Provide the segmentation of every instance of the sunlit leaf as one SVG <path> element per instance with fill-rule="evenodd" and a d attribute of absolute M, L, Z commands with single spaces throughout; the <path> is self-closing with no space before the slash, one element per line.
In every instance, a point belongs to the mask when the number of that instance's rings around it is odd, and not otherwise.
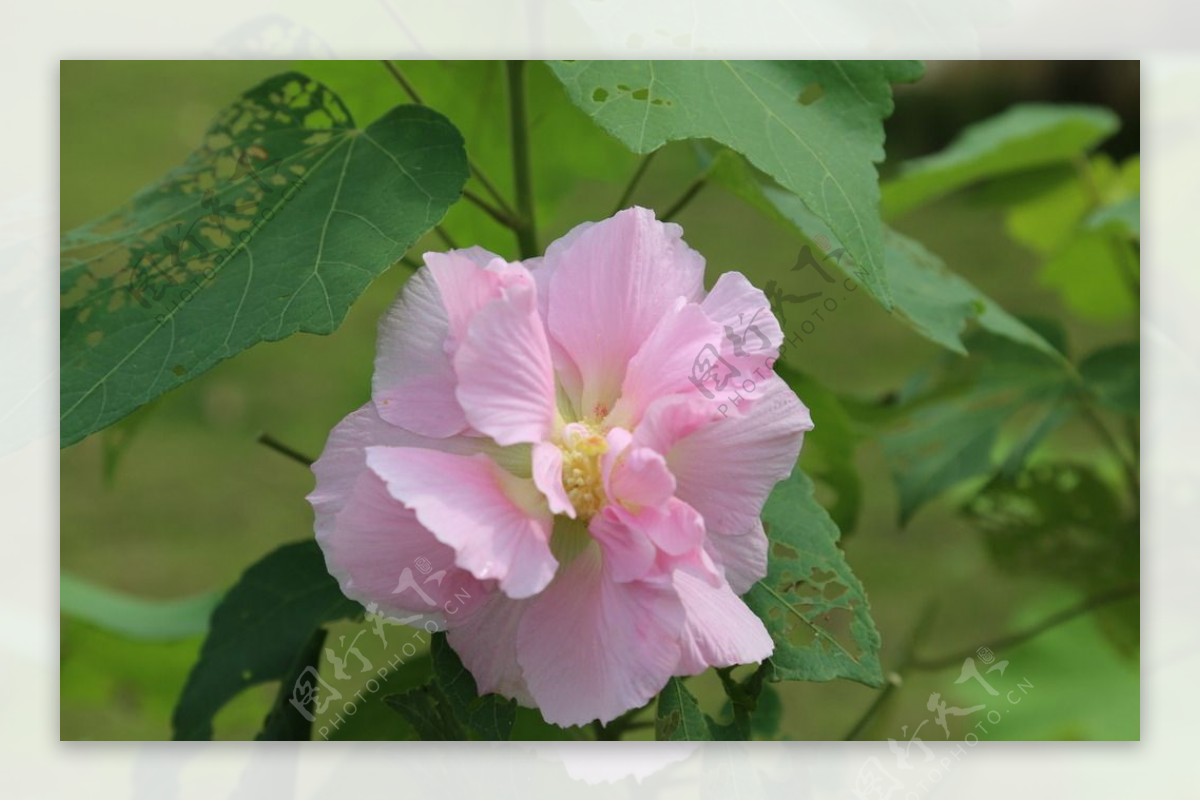
<path fill-rule="evenodd" d="M 67 446 L 257 342 L 280 339 L 296 332 L 329 333 L 339 325 L 352 302 L 458 199 L 467 173 L 462 138 L 443 116 L 416 105 L 396 108 L 361 131 L 334 93 L 303 75 L 288 72 L 260 84 L 222 112 L 188 159 L 114 213 L 62 235 L 60 443 Z"/>
<path fill-rule="evenodd" d="M 813 496 L 812 481 L 798 469 L 791 477 L 777 485 L 764 508 L 763 518 L 770 543 L 767 576 L 755 584 L 745 597 L 747 603 L 763 621 L 775 642 L 769 678 L 816 681 L 846 678 L 876 687 L 884 682 L 879 660 L 880 637 L 872 619 L 865 590 L 854 575 L 837 545 L 839 529 Z"/>
<path fill-rule="evenodd" d="M 884 267 L 883 232 L 879 217 L 879 191 L 874 163 L 883 160 L 883 121 L 892 111 L 891 83 L 915 80 L 922 71 L 916 62 L 820 61 L 571 61 L 550 65 L 575 103 L 604 128 L 637 153 L 648 153 L 673 140 L 712 139 L 734 149 L 801 200 L 831 228 L 847 249 L 860 279 L 890 309 L 891 296 Z"/>
<path fill-rule="evenodd" d="M 899 176 L 883 185 L 882 207 L 885 215 L 894 216 L 920 204 L 982 180 L 1063 161 L 1087 152 L 1118 129 L 1120 120 L 1112 111 L 1101 107 L 1058 104 L 1019 104 L 995 116 L 966 128 L 941 152 L 905 163 Z"/>

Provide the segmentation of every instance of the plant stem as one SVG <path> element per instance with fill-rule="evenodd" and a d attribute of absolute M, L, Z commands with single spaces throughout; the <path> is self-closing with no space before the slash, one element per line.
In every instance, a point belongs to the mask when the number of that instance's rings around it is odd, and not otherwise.
<path fill-rule="evenodd" d="M 653 158 L 658 151 L 656 150 L 647 154 L 642 158 L 630 180 L 626 186 L 615 206 L 613 215 L 625 208 L 632 195 L 648 168 Z"/>
<path fill-rule="evenodd" d="M 468 161 L 468 165 L 472 174 L 503 212 L 503 216 L 509 220 L 515 215 L 507 203 L 477 165 L 472 162 Z M 410 83 L 397 66 L 390 60 L 383 60 L 382 63 L 408 96 L 414 104 L 425 105 L 414 86 Z M 464 192 L 464 197 L 480 206 L 480 199 Z M 491 212 L 490 208 L 481 207 L 486 211 Z M 510 223 L 502 220 L 506 226 Z"/>
<path fill-rule="evenodd" d="M 516 231 L 517 224 L 510 215 L 501 210 L 496 208 L 469 190 L 464 189 L 463 193 L 463 197 L 474 204 L 502 225 Z"/>
<path fill-rule="evenodd" d="M 994 651 L 1015 647 L 1035 638 L 1045 632 L 1103 607 L 1138 595 L 1140 588 L 1137 584 L 1113 589 L 1085 599 L 1073 606 L 1055 613 L 1033 626 L 1019 632 L 997 638 L 966 650 L 928 659 L 913 658 L 908 662 L 907 668 L 918 670 L 937 670 L 956 665 L 971 657 L 982 648 L 989 648 Z"/>
<path fill-rule="evenodd" d="M 1114 434 L 1107 427 L 1088 398 L 1084 398 L 1079 405 L 1082 416 L 1094 430 L 1107 448 L 1113 453 L 1121 466 L 1130 493 L 1135 504 L 1139 503 L 1140 495 L 1140 483 L 1138 467 L 1135 461 L 1136 456 L 1130 456 Z"/>
<path fill-rule="evenodd" d="M 425 105 L 416 90 L 391 60 L 382 60 L 382 63 L 402 88 L 414 104 Z"/>
<path fill-rule="evenodd" d="M 684 192 L 679 199 L 674 202 L 659 218 L 663 221 L 669 221 L 679 214 L 707 184 L 707 179 L 704 175 L 693 181 Z"/>
<path fill-rule="evenodd" d="M 441 225 L 436 225 L 434 228 L 435 233 L 440 237 L 448 248 L 452 249 L 458 249 L 454 239 L 449 234 Z"/>
<path fill-rule="evenodd" d="M 518 227 L 516 233 L 521 259 L 536 256 L 538 252 L 530 164 L 524 77 L 524 61 L 510 61 L 506 63 L 510 109 L 510 128 Z"/>
<path fill-rule="evenodd" d="M 296 450 L 282 443 L 270 435 L 264 432 L 259 435 L 257 441 L 283 455 L 306 466 L 311 467 L 314 460 L 308 457 Z"/>

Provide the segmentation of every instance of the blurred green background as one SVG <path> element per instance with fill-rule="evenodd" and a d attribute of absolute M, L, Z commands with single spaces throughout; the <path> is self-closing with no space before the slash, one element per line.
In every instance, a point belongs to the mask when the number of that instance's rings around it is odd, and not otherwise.
<path fill-rule="evenodd" d="M 262 431 L 314 457 L 334 423 L 368 398 L 376 322 L 410 273 L 399 264 L 370 286 L 335 335 L 301 336 L 255 347 L 105 431 L 61 452 L 61 562 L 63 569 L 95 583 L 145 598 L 170 599 L 227 587 L 250 564 L 280 544 L 311 536 L 310 472 L 255 442 Z M 61 224 L 64 231 L 114 208 L 187 156 L 218 109 L 264 77 L 295 67 L 326 81 L 348 101 L 359 122 L 407 99 L 380 64 L 296 65 L 280 62 L 63 62 L 61 69 Z M 850 564 L 867 589 L 882 638 L 885 670 L 895 663 L 918 618 L 930 602 L 938 604 L 921 652 L 933 656 L 974 647 L 1078 600 L 1074 590 L 1039 579 L 1004 575 L 993 566 L 981 538 L 945 499 L 923 509 L 903 531 L 896 524 L 897 496 L 878 442 L 864 442 L 856 457 L 864 482 L 864 506 L 857 528 L 842 540 Z M 1117 161 L 1139 150 L 1137 63 L 931 63 L 923 81 L 897 88 L 897 111 L 888 123 L 886 176 L 899 161 L 942 148 L 962 127 L 1024 100 L 1102 103 L 1120 113 L 1124 127 L 1105 147 Z M 1119 654 L 1092 617 L 1081 617 L 999 657 L 1009 660 L 1006 689 L 1023 676 L 1032 687 L 1021 704 L 983 739 L 1130 739 L 1140 732 L 1137 649 Z M 200 637 L 169 643 L 133 642 L 64 616 L 61 633 L 61 738 L 66 739 L 168 739 L 171 709 L 199 647 Z M 1002 211 L 961 192 L 896 222 L 1011 312 L 1064 320 L 1076 353 L 1137 335 L 1137 317 L 1102 322 L 1080 320 L 1036 277 L 1038 261 L 1006 236 Z M 573 108 L 544 65 L 530 66 L 532 130 L 535 179 L 562 197 L 538 212 L 542 246 L 580 221 L 607 217 L 638 161 Z M 895 390 L 941 350 L 891 318 L 863 292 L 852 295 L 790 354 L 789 362 L 839 392 L 874 398 Z M 708 259 L 708 282 L 725 270 L 741 270 L 760 286 L 795 263 L 796 238 L 715 187 L 701 192 L 678 218 L 688 242 Z M 501 75 L 486 64 L 471 65 L 469 74 L 484 87 L 479 109 L 464 107 L 453 77 L 443 64 L 404 65 L 426 103 L 451 115 L 477 161 L 502 164 L 507 147 Z M 840 682 L 779 685 L 785 701 L 777 737 L 841 739 L 877 695 L 877 690 Z M 862 737 L 903 738 L 931 714 L 925 705 L 932 691 L 965 707 L 972 700 L 954 668 L 910 673 Z M 663 210 L 697 173 L 694 151 L 682 142 L 663 148 L 632 201 Z M 252 738 L 276 688 L 248 690 L 217 717 L 218 737 Z M 515 246 L 506 234 L 460 203 L 444 223 L 461 245 L 479 243 L 512 257 Z M 1045 447 L 1111 473 L 1116 467 L 1089 430 L 1069 424 Z M 387 736 L 391 721 L 363 716 L 341 736 Z M 692 682 L 704 706 L 717 710 L 720 687 L 711 675 Z M 511 178 L 494 168 L 490 174 L 507 192 Z M 434 238 L 416 249 L 444 249 Z M 927 725 L 921 737 L 942 738 Z M 343 623 L 332 638 L 356 628 Z"/>

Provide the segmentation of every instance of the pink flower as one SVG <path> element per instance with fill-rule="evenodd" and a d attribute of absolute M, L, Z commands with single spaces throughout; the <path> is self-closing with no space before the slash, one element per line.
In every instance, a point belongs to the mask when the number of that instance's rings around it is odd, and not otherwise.
<path fill-rule="evenodd" d="M 431 254 L 381 322 L 371 401 L 337 425 L 315 467 L 316 534 L 330 570 L 348 596 L 390 615 L 422 615 L 447 631 L 448 641 L 474 676 L 480 693 L 495 692 L 540 709 L 546 720 L 563 726 L 609 720 L 652 699 L 672 676 L 766 659 L 774 647 L 762 623 L 738 596 L 766 573 L 767 543 L 759 515 L 772 486 L 791 472 L 811 419 L 805 406 L 770 369 L 783 337 L 765 296 L 738 273 L 725 273 L 708 294 L 703 287 L 704 259 L 683 242 L 679 226 L 658 222 L 651 211 L 634 207 L 600 223 L 580 225 L 549 247 L 544 258 L 512 263 L 478 248 Z"/>

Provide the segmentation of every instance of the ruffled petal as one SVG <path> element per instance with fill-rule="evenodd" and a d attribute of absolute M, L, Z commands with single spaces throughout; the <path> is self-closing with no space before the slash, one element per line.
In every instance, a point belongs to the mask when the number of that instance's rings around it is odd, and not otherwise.
<path fill-rule="evenodd" d="M 683 607 L 671 583 L 615 582 L 605 569 L 598 545 L 591 543 L 569 564 L 546 590 L 531 601 L 520 622 L 517 641 L 518 661 L 531 694 L 546 721 L 562 726 L 581 725 L 596 719 L 604 723 L 653 699 L 675 671 L 681 655 L 680 635 L 684 622 Z"/>
<path fill-rule="evenodd" d="M 496 693 L 530 707 L 534 706 L 517 660 L 517 638 L 520 621 L 529 604 L 529 599 L 516 600 L 496 592 L 481 605 L 457 619 L 453 619 L 446 639 L 475 679 L 478 694 Z"/>
<path fill-rule="evenodd" d="M 467 327 L 466 335 L 453 360 L 458 380 L 456 395 L 470 424 L 502 445 L 539 442 L 548 439 L 552 433 L 556 414 L 554 377 L 548 342 L 537 308 L 536 290 L 532 279 L 523 268 L 515 266 L 520 272 L 511 276 L 500 297 L 476 312 Z"/>
<path fill-rule="evenodd" d="M 755 583 L 767 574 L 769 542 L 760 519 L 756 521 L 750 532 L 736 535 L 725 534 L 708 531 L 706 547 L 714 562 L 721 568 L 726 579 L 735 593 L 740 596 L 747 592 Z"/>
<path fill-rule="evenodd" d="M 441 542 L 456 550 L 456 563 L 480 580 L 495 579 L 506 596 L 520 599 L 540 592 L 552 579 L 558 564 L 548 547 L 552 518 L 532 480 L 514 478 L 483 454 L 467 457 L 413 448 L 373 447 L 367 449 L 367 465 L 384 480 L 390 494 L 415 512 L 418 519 Z"/>
<path fill-rule="evenodd" d="M 550 269 L 547 317 L 550 334 L 579 371 L 581 386 L 577 410 L 582 417 L 604 418 L 618 398 L 626 366 L 662 318 L 674 308 L 679 297 L 696 302 L 703 298 L 704 259 L 682 241 L 679 225 L 658 222 L 650 210 L 634 207 L 620 212 L 612 218 L 576 229 L 548 249 L 541 269 Z"/>
<path fill-rule="evenodd" d="M 549 442 L 540 442 L 532 447 L 532 479 L 547 501 L 550 511 L 554 514 L 564 514 L 575 519 L 576 512 L 563 484 L 562 474 L 563 464 L 563 454 L 559 447 Z"/>
<path fill-rule="evenodd" d="M 674 585 L 685 610 L 686 618 L 681 643 L 681 658 L 676 673 L 680 675 L 690 675 L 702 672 L 709 667 L 725 667 L 762 661 L 773 653 L 774 644 L 761 621 L 725 582 L 716 587 L 689 572 L 680 570 L 674 574 Z"/>
<path fill-rule="evenodd" d="M 466 594 L 463 603 L 475 604 L 492 590 L 455 565 L 455 551 L 438 541 L 417 519 L 414 513 L 389 495 L 382 481 L 366 467 L 365 448 L 371 445 L 430 445 L 470 453 L 476 444 L 468 438 L 425 439 L 383 422 L 370 402 L 348 416 L 333 430 L 321 456 L 313 465 L 317 485 L 307 498 L 314 507 L 316 539 L 324 554 L 328 570 L 338 581 L 345 595 L 381 613 L 403 617 L 422 613 L 441 623 L 443 608 L 458 595 Z"/>
<path fill-rule="evenodd" d="M 629 363 L 622 384 L 620 398 L 608 419 L 608 424 L 634 428 L 651 403 L 660 398 L 683 393 L 697 394 L 702 388 L 702 376 L 696 373 L 697 361 L 703 362 L 706 349 L 721 346 L 722 328 L 707 317 L 698 304 L 680 302 L 680 307 L 662 318 Z"/>
<path fill-rule="evenodd" d="M 468 427 L 465 413 L 455 394 L 456 378 L 451 357 L 476 312 L 499 294 L 515 267 L 480 247 L 443 253 L 425 253 L 425 266 L 409 280 L 380 323 L 371 393 L 381 415 L 388 422 L 426 436 L 445 437 L 460 433 Z"/>
<path fill-rule="evenodd" d="M 771 490 L 777 482 L 790 475 L 801 447 L 804 433 L 814 427 L 808 409 L 782 380 L 773 375 L 763 384 L 762 396 L 713 422 L 696 427 L 669 446 L 665 453 L 668 465 L 677 482 L 676 495 L 699 511 L 711 532 L 744 532 L 752 529 Z"/>

